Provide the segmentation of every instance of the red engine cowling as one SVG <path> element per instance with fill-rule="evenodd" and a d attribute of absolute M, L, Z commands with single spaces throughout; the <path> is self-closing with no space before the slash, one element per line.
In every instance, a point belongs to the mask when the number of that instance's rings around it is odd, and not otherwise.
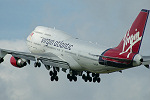
<path fill-rule="evenodd" d="M 20 68 L 21 68 L 27 65 L 26 61 L 25 61 L 20 58 L 15 58 L 12 56 L 10 60 L 10 63 L 14 66 Z"/>

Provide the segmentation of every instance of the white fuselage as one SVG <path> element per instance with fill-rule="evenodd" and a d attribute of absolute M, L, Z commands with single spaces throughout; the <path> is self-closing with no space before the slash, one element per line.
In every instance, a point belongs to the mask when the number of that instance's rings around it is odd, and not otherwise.
<path fill-rule="evenodd" d="M 122 70 L 122 69 L 109 66 L 101 65 L 99 64 L 98 59 L 99 61 L 99 56 L 94 56 L 96 55 L 100 55 L 108 48 L 101 47 L 103 48 L 98 47 L 97 44 L 94 44 L 90 42 L 86 42 L 78 39 L 77 38 L 73 38 L 65 33 L 59 30 L 49 28 L 41 26 L 37 26 L 34 31 L 28 36 L 27 40 L 27 44 L 29 49 L 31 53 L 36 54 L 52 53 L 70 64 L 70 68 L 75 70 L 84 71 L 88 71 L 98 73 L 109 73 L 117 71 Z"/>

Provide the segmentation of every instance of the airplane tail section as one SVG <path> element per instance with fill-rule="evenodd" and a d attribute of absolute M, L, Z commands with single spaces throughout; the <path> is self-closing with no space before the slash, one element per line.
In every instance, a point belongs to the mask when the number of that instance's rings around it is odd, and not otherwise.
<path fill-rule="evenodd" d="M 129 29 L 120 43 L 116 48 L 117 49 L 123 51 L 119 54 L 121 54 L 126 52 L 139 53 L 140 48 L 142 40 L 144 33 L 144 32 L 146 25 L 149 13 L 149 10 L 142 9 L 141 11 L 133 23 L 130 29 Z"/>
<path fill-rule="evenodd" d="M 111 66 L 124 68 L 122 67 L 130 67 L 139 65 L 143 62 L 143 58 L 138 54 L 139 52 L 142 41 L 142 40 L 144 33 L 144 32 L 148 18 L 150 10 L 148 10 L 142 9 L 141 11 L 135 20 L 132 25 L 123 38 L 120 43 L 117 47 L 108 49 L 106 50 L 100 55 L 99 62 L 101 64 Z"/>

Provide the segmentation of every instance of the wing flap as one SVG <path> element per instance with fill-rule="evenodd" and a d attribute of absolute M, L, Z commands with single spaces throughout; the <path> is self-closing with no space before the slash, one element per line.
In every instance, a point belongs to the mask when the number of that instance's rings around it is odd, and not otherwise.
<path fill-rule="evenodd" d="M 55 57 L 45 58 L 41 57 L 37 59 L 39 60 L 45 65 L 50 65 L 55 67 L 66 68 L 64 69 L 69 69 L 69 64 L 67 62 L 63 61 L 59 58 Z"/>
<path fill-rule="evenodd" d="M 12 50 L 0 49 L 0 57 L 3 57 L 8 54 L 11 54 L 12 56 L 22 58 L 28 60 L 36 61 L 36 59 L 41 61 L 44 65 L 50 65 L 55 67 L 59 67 L 68 69 L 70 67 L 69 64 L 57 56 L 51 53 L 47 52 L 48 53 L 38 54 L 39 55 L 25 52 L 14 51 Z"/>

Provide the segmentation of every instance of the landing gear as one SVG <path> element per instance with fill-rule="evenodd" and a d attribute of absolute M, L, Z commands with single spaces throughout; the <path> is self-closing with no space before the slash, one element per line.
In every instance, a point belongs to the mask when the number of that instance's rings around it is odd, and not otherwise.
<path fill-rule="evenodd" d="M 45 65 L 45 68 L 48 70 L 50 70 L 51 67 L 49 65 Z"/>
<path fill-rule="evenodd" d="M 77 79 L 77 72 L 72 70 L 71 69 L 69 74 L 67 74 L 67 78 L 68 78 L 70 82 L 74 80 L 76 83 Z"/>
<path fill-rule="evenodd" d="M 85 82 L 90 81 L 88 82 L 92 82 L 92 77 L 91 77 L 89 72 L 87 72 L 87 75 L 83 74 L 82 78 Z"/>
<path fill-rule="evenodd" d="M 53 80 L 58 81 L 59 77 L 58 79 L 58 76 L 51 76 L 50 80 L 51 78 L 51 81 L 55 81 Z"/>
<path fill-rule="evenodd" d="M 71 68 L 68 74 L 67 73 L 67 78 L 70 82 L 74 81 L 75 83 L 78 79 L 77 80 L 77 76 L 81 76 L 84 81 L 87 82 L 93 82 L 96 83 L 94 82 L 100 83 L 101 80 L 99 76 L 100 76 L 100 75 L 96 73 L 92 73 L 87 71 L 85 71 L 83 75 L 83 71 L 79 71 L 71 70 Z M 50 79 L 52 81 L 58 81 L 59 80 L 58 73 L 60 70 L 60 68 L 58 67 L 54 67 L 47 65 L 45 65 L 46 69 L 51 71 L 49 71 Z M 41 67 L 41 64 L 38 59 L 34 64 L 34 67 Z M 67 69 L 62 68 L 62 71 L 66 73 L 67 71 Z M 0 58 L 0 63 L 4 61 L 4 59 L 2 58 Z"/>
<path fill-rule="evenodd" d="M 68 78 L 70 82 L 75 81 L 76 83 L 77 79 L 77 76 L 81 76 L 84 81 L 86 82 L 90 81 L 88 82 L 93 82 L 96 83 L 94 82 L 100 83 L 101 79 L 100 80 L 99 74 L 93 73 L 92 74 L 89 72 L 87 72 L 83 74 L 83 72 L 79 72 L 72 70 L 71 69 L 68 75 L 67 73 L 67 78 Z"/>
<path fill-rule="evenodd" d="M 98 76 L 97 81 L 99 84 L 101 80 Z"/>
<path fill-rule="evenodd" d="M 59 79 L 57 75 L 57 73 L 58 69 L 57 71 L 55 67 L 53 67 L 53 71 L 51 71 L 49 72 L 50 78 L 51 81 L 55 81 L 53 80 L 58 81 Z"/>
<path fill-rule="evenodd" d="M 101 78 L 100 80 L 99 74 L 97 74 L 93 73 L 93 81 L 95 84 L 96 80 L 99 84 L 101 80 Z"/>
<path fill-rule="evenodd" d="M 91 77 L 89 72 L 87 72 L 87 75 L 84 74 L 82 75 L 82 78 L 84 81 L 87 82 L 87 81 L 92 82 L 93 79 L 93 82 L 95 83 L 97 81 L 98 83 L 100 83 L 101 79 L 100 79 L 99 74 L 92 73 L 92 77 Z M 93 77 L 93 78 L 92 78 Z"/>
<path fill-rule="evenodd" d="M 41 67 L 41 63 L 39 62 L 35 62 L 34 65 L 34 67 Z"/>
<path fill-rule="evenodd" d="M 76 83 L 77 79 L 77 76 L 73 74 L 71 75 L 72 74 L 67 74 L 67 78 L 68 78 L 70 82 L 74 80 Z"/>
<path fill-rule="evenodd" d="M 93 80 L 94 83 L 97 81 L 99 84 L 101 80 L 99 77 L 94 77 Z"/>
<path fill-rule="evenodd" d="M 58 73 L 60 70 L 60 68 L 59 67 L 55 67 L 55 69 Z"/>
<path fill-rule="evenodd" d="M 51 76 L 56 76 L 57 75 L 57 71 L 50 71 L 49 74 Z"/>

